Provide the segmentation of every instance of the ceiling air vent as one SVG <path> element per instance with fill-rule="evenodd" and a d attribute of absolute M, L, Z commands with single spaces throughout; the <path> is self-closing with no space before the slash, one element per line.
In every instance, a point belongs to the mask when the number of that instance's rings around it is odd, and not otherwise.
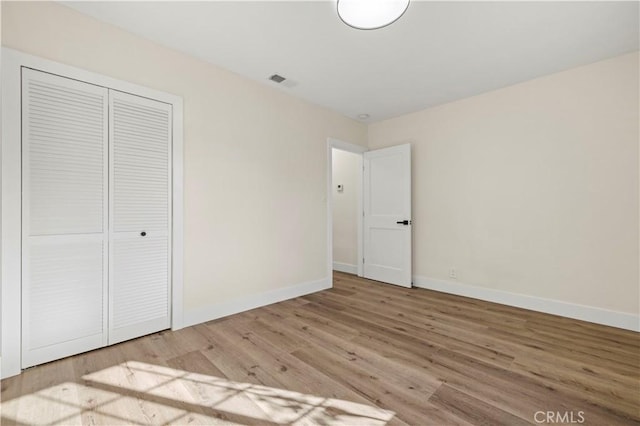
<path fill-rule="evenodd" d="M 269 77 L 269 80 L 273 81 L 279 84 L 280 83 L 287 79 L 277 74 L 274 74 Z"/>

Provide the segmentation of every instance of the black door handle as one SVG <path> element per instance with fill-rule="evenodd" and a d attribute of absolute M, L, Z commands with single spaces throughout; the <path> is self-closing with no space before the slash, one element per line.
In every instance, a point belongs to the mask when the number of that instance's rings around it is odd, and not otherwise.
<path fill-rule="evenodd" d="M 144 237 L 145 235 L 146 237 L 146 232 L 144 231 L 143 231 L 139 234 Z"/>
<path fill-rule="evenodd" d="M 409 220 L 404 220 L 402 221 L 398 221 L 395 223 L 405 225 L 410 225 L 411 223 L 411 221 Z"/>

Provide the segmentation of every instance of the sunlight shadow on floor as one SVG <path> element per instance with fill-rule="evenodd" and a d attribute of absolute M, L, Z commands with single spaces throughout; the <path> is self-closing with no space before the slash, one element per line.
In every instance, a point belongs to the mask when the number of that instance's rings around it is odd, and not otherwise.
<path fill-rule="evenodd" d="M 373 406 L 338 399 L 312 395 L 260 385 L 231 381 L 223 378 L 190 372 L 136 361 L 129 361 L 118 365 L 83 376 L 84 383 L 65 382 L 0 404 L 3 418 L 19 423 L 36 425 L 49 424 L 186 424 L 207 424 L 223 422 L 227 424 L 354 425 L 386 425 L 396 413 Z"/>

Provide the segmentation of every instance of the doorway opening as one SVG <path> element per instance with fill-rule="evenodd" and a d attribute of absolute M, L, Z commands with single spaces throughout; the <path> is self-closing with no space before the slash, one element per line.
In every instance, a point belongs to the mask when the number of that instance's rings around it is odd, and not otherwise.
<path fill-rule="evenodd" d="M 369 151 L 363 147 L 329 138 L 327 145 L 327 274 L 332 278 L 334 270 L 350 273 L 378 281 L 410 288 L 412 284 L 411 191 L 411 144 L 405 144 Z M 356 238 L 354 247 L 354 225 Z M 348 191 L 352 186 L 355 191 Z"/>
<path fill-rule="evenodd" d="M 330 138 L 327 143 L 328 163 L 327 179 L 328 261 L 328 272 L 331 277 L 334 270 L 356 275 L 363 276 L 362 215 L 363 210 L 362 199 L 363 193 L 362 186 L 363 154 L 367 149 L 363 147 Z"/>
<path fill-rule="evenodd" d="M 332 229 L 333 237 L 333 257 L 332 261 L 333 270 L 357 275 L 358 269 L 358 216 L 363 216 L 358 207 L 358 196 L 361 192 L 359 176 L 362 172 L 362 155 L 334 148 L 332 154 L 332 185 L 333 225 Z"/>

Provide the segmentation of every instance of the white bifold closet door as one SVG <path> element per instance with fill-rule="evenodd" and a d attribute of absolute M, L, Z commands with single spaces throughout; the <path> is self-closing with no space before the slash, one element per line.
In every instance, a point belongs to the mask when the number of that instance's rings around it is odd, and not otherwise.
<path fill-rule="evenodd" d="M 110 244 L 109 317 L 109 345 L 170 327 L 170 288 L 171 264 L 170 260 L 171 188 L 171 105 L 121 92 L 110 90 L 110 124 L 109 128 L 110 150 L 110 198 L 109 233 Z"/>
<path fill-rule="evenodd" d="M 22 72 L 23 214 L 22 293 L 22 367 L 27 367 L 165 329 L 170 327 L 171 227 L 171 137 L 172 110 L 168 104 L 25 68 Z"/>
<path fill-rule="evenodd" d="M 24 68 L 22 74 L 22 156 L 23 160 L 22 255 L 22 366 L 27 367 L 105 345 L 107 341 L 107 181 L 108 89 Z"/>

